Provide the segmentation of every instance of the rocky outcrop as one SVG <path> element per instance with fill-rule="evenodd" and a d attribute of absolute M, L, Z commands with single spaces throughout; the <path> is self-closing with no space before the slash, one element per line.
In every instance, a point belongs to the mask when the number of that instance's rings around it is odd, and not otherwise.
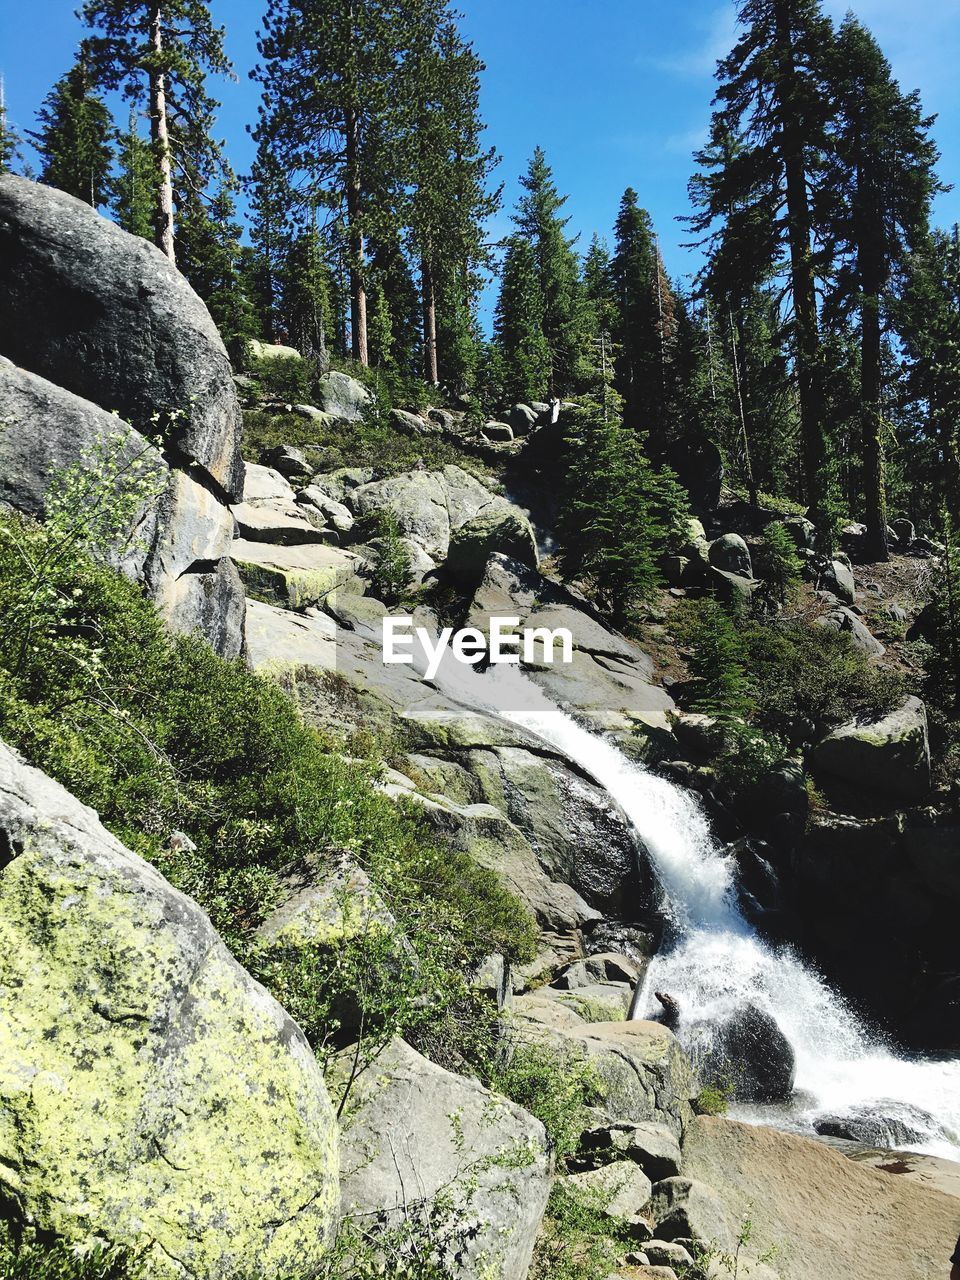
<path fill-rule="evenodd" d="M 120 510 L 124 505 L 123 487 L 139 477 L 145 480 L 144 495 L 131 514 L 127 530 L 119 530 L 111 547 L 93 547 L 93 552 L 145 585 L 168 623 L 176 632 L 200 632 L 223 657 L 237 657 L 243 648 L 243 597 L 237 574 L 227 558 L 234 532 L 232 513 L 210 488 L 198 482 L 196 474 L 172 467 L 147 439 L 114 414 L 0 357 L 0 503 L 41 520 L 46 515 L 50 492 L 58 490 L 62 476 L 73 468 L 102 474 L 105 485 L 114 484 Z M 106 490 L 99 501 L 109 504 L 114 497 Z"/>
<path fill-rule="evenodd" d="M 459 527 L 452 535 L 446 560 L 446 570 L 454 579 L 472 586 L 480 581 L 491 554 L 499 553 L 535 568 L 540 564 L 536 541 L 530 522 L 521 513 L 495 508 L 480 513 Z"/>
<path fill-rule="evenodd" d="M 0 881 L 0 1182 L 8 1215 L 79 1244 L 95 1237 L 143 1251 L 158 1275 L 227 1278 L 257 1259 L 258 1274 L 276 1279 L 318 1265 L 332 1238 L 338 1215 L 338 1143 L 335 1118 L 319 1068 L 301 1032 L 279 1005 L 236 964 L 200 909 L 106 831 L 93 812 L 0 743 L 0 839 L 6 858 Z"/>
<path fill-rule="evenodd" d="M 929 792 L 931 781 L 931 764 L 925 704 L 917 697 L 909 696 L 896 708 L 876 722 L 852 721 L 833 731 L 815 747 L 812 757 L 813 769 L 818 776 L 840 780 L 866 792 L 876 792 L 896 801 L 916 802 Z"/>
<path fill-rule="evenodd" d="M 171 461 L 196 467 L 228 497 L 240 498 L 243 466 L 239 454 L 240 412 L 227 354 L 207 309 L 163 253 L 144 239 L 129 235 L 81 201 L 54 189 L 5 174 L 0 180 L 0 354 L 110 412 L 116 411 L 138 431 L 159 433 Z"/>
<path fill-rule="evenodd" d="M 955 1245 L 959 1212 L 956 1198 L 850 1161 L 820 1142 L 719 1118 L 697 1117 L 688 1129 L 684 1150 L 684 1176 L 707 1184 L 719 1197 L 731 1228 L 737 1232 L 745 1220 L 751 1223 L 750 1251 L 760 1255 L 773 1249 L 773 1265 L 785 1280 L 822 1280 L 825 1275 L 856 1277 L 860 1280 L 925 1280 L 947 1274 L 947 1262 Z"/>
<path fill-rule="evenodd" d="M 521 628 L 567 628 L 572 636 L 573 660 L 569 664 L 556 659 L 552 665 L 537 661 L 527 667 L 530 678 L 562 706 L 569 706 L 601 732 L 614 732 L 627 751 L 636 755 L 655 754 L 660 743 L 672 739 L 669 716 L 675 709 L 672 699 L 655 680 L 652 660 L 636 645 L 609 629 L 592 611 L 587 601 L 561 584 L 541 576 L 535 569 L 499 554 L 492 555 L 469 608 L 467 623 L 488 633 L 491 617 L 519 617 Z"/>
<path fill-rule="evenodd" d="M 365 1233 L 388 1232 L 402 1223 L 413 1225 L 432 1216 L 433 1235 L 439 1255 L 461 1280 L 521 1280 L 526 1275 L 550 1187 L 551 1171 L 544 1126 L 518 1106 L 427 1061 L 402 1041 L 396 1041 L 355 1081 L 343 1141 L 342 1213 L 346 1221 L 356 1218 Z"/>
<path fill-rule="evenodd" d="M 77 465 L 92 470 L 117 457 L 139 457 L 156 472 L 155 500 L 144 502 L 134 520 L 123 556 L 106 557 L 145 584 L 173 630 L 202 633 L 223 657 L 237 657 L 243 648 L 243 592 L 226 552 L 235 526 L 226 502 L 240 496 L 244 467 L 239 455 L 240 410 L 226 352 L 206 308 L 160 251 L 97 215 L 89 206 L 59 191 L 7 175 L 0 179 L 0 358 L 0 413 L 5 421 L 0 448 L 0 503 L 42 518 L 47 494 L 61 472 Z"/>

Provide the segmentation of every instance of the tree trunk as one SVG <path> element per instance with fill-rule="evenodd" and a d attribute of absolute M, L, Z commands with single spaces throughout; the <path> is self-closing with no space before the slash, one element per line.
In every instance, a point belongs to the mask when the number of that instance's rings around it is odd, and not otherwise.
<path fill-rule="evenodd" d="M 351 108 L 345 112 L 346 154 L 346 194 L 348 221 L 349 268 L 351 303 L 351 325 L 352 355 L 362 366 L 369 366 L 367 327 L 367 301 L 364 280 L 365 247 L 361 221 L 361 188 L 359 166 L 359 120 L 356 111 Z"/>
<path fill-rule="evenodd" d="M 165 75 L 154 69 L 149 75 L 151 135 L 157 159 L 159 183 L 155 227 L 156 244 L 172 262 L 176 263 L 173 208 L 172 171 L 166 102 Z M 159 57 L 163 52 L 163 40 L 161 22 L 161 5 L 155 4 L 150 9 L 150 44 L 152 53 Z"/>
<path fill-rule="evenodd" d="M 832 550 L 826 510 L 826 455 L 823 418 L 824 414 L 816 292 L 811 243 L 811 224 L 803 144 L 796 115 L 792 108 L 790 88 L 796 77 L 791 34 L 789 0 L 778 0 L 776 7 L 777 58 L 781 85 L 781 153 L 785 175 L 790 271 L 796 335 L 796 359 L 803 459 L 811 518 L 816 526 L 818 547 L 824 554 Z"/>
<path fill-rule="evenodd" d="M 889 558 L 882 432 L 881 396 L 881 342 L 879 298 L 875 292 L 865 293 L 861 306 L 861 388 L 862 406 L 864 515 L 867 528 L 866 552 L 873 559 L 887 562 Z"/>
<path fill-rule="evenodd" d="M 436 296 L 432 262 L 429 250 L 423 257 L 421 265 L 421 274 L 423 302 L 424 367 L 426 381 L 435 386 L 439 384 L 436 314 Z"/>

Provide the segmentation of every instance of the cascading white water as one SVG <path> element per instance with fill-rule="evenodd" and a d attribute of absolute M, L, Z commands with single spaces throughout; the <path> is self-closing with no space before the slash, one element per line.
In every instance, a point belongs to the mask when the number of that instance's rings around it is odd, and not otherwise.
<path fill-rule="evenodd" d="M 653 990 L 666 990 L 680 998 L 687 1035 L 721 1024 L 735 1008 L 748 1001 L 771 1013 L 797 1055 L 796 1095 L 790 1109 L 740 1108 L 740 1117 L 808 1131 L 817 1115 L 840 1114 L 872 1107 L 922 1133 L 924 1140 L 910 1148 L 960 1160 L 960 1061 L 935 1062 L 900 1059 L 868 1031 L 842 999 L 788 948 L 775 948 L 764 941 L 740 914 L 736 898 L 735 867 L 711 834 L 705 813 L 697 797 L 629 760 L 612 742 L 586 730 L 554 703 L 516 667 L 496 666 L 481 674 L 449 658 L 441 666 L 436 685 L 465 706 L 486 710 L 537 735 L 594 777 L 626 814 L 656 867 L 674 926 L 672 939 L 652 963 L 644 994 L 649 998 L 643 1017 L 654 1011 Z M 924 1113 L 935 1118 L 935 1125 L 924 1122 Z"/>

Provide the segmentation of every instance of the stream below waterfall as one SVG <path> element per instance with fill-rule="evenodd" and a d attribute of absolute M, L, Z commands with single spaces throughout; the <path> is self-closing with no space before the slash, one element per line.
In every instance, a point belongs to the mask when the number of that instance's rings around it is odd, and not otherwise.
<path fill-rule="evenodd" d="M 796 1089 L 789 1104 L 733 1106 L 735 1118 L 811 1134 L 817 1116 L 853 1114 L 868 1109 L 905 1124 L 923 1137 L 908 1148 L 960 1161 L 960 1060 L 940 1062 L 899 1057 L 866 1027 L 844 1000 L 788 947 L 776 947 L 763 940 L 738 909 L 735 863 L 715 840 L 698 797 L 628 759 L 613 742 L 581 726 L 515 666 L 499 665 L 481 673 L 447 655 L 434 684 L 466 708 L 485 711 L 519 726 L 551 745 L 592 777 L 623 810 L 650 855 L 665 897 L 664 911 L 672 926 L 646 977 L 638 1012 L 646 1018 L 659 1009 L 652 992 L 662 989 L 678 997 L 683 1013 L 679 1036 L 686 1048 L 693 1049 L 738 1006 L 750 1002 L 771 1014 L 795 1051 Z"/>

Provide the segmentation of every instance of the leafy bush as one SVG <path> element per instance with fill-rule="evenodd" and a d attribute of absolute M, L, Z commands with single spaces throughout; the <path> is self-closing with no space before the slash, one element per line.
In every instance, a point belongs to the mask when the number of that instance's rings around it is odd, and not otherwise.
<path fill-rule="evenodd" d="M 772 587 L 779 601 L 783 603 L 790 592 L 800 580 L 803 566 L 792 538 L 782 523 L 772 522 L 765 529 L 762 540 L 754 552 L 755 573 Z"/>
<path fill-rule="evenodd" d="M 559 1177 L 551 1190 L 543 1225 L 537 1243 L 529 1275 L 531 1280 L 595 1280 L 615 1272 L 625 1250 L 632 1243 L 629 1233 L 618 1228 L 616 1222 L 603 1212 L 602 1197 L 598 1195 L 592 1199 L 580 1192 L 574 1197 L 567 1188 L 564 1177 Z"/>
<path fill-rule="evenodd" d="M 312 403 L 318 372 L 317 363 L 308 358 L 270 356 L 257 358 L 251 355 L 246 362 L 246 372 L 262 394 L 293 403 Z"/>
<path fill-rule="evenodd" d="M 98 1246 L 83 1248 L 59 1242 L 39 1242 L 32 1232 L 26 1232 L 21 1240 L 16 1238 L 9 1224 L 0 1224 L 0 1280 L 136 1280 L 142 1271 L 136 1260 L 122 1251 Z"/>
<path fill-rule="evenodd" d="M 574 1052 L 519 1040 L 507 1057 L 491 1064 L 487 1072 L 487 1084 L 527 1110 L 543 1123 L 559 1161 L 575 1153 L 579 1138 L 586 1125 L 588 1106 L 597 1099 L 599 1082 L 592 1064 Z"/>
<path fill-rule="evenodd" d="M 687 664 L 699 683 L 691 706 L 729 724 L 744 720 L 764 737 L 748 743 L 741 734 L 734 745 L 764 753 L 768 748 L 787 751 L 809 748 L 833 728 L 852 717 L 878 718 L 890 710 L 903 695 L 903 680 L 897 675 L 870 664 L 845 634 L 807 624 L 802 620 L 775 619 L 767 622 L 738 620 L 715 601 L 705 600 L 675 611 L 673 622 L 675 636 L 692 649 Z"/>

